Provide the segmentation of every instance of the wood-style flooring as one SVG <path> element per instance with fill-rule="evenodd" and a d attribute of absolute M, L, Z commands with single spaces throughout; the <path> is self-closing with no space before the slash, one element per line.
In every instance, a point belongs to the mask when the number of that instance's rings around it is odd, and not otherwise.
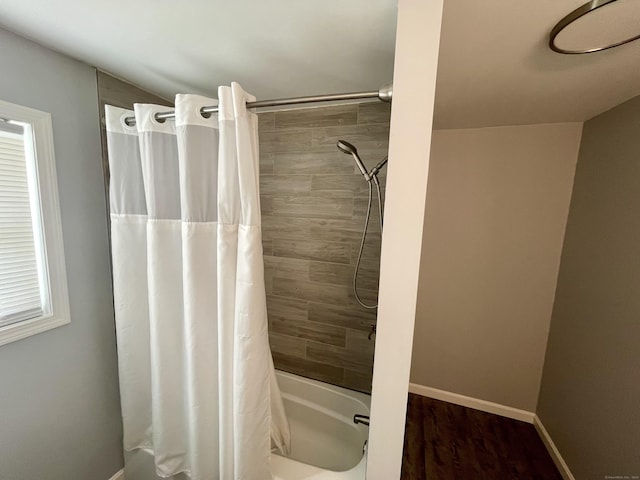
<path fill-rule="evenodd" d="M 563 480 L 537 433 L 531 424 L 420 396 L 409 394 L 408 406 L 401 480 Z"/>

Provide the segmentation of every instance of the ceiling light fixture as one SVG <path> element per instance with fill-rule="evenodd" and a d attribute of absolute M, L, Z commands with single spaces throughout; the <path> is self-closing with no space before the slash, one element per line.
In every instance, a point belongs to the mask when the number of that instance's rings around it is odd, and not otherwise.
<path fill-rule="evenodd" d="M 626 44 L 640 39 L 640 3 L 636 0 L 592 0 L 574 10 L 558 22 L 551 32 L 549 40 L 549 47 L 555 52 L 565 54 L 582 54 L 598 52 Z"/>

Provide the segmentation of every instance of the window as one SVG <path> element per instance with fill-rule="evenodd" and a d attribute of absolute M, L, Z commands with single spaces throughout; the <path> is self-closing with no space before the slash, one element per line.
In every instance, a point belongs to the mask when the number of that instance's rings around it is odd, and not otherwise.
<path fill-rule="evenodd" d="M 51 116 L 47 113 L 0 101 L 0 345 L 69 323 L 70 319 L 54 156 Z"/>

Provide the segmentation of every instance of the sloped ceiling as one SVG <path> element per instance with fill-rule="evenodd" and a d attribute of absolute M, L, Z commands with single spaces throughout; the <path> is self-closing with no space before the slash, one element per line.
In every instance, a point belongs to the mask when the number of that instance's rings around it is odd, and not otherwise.
<path fill-rule="evenodd" d="M 1 0 L 0 9 L 1 26 L 170 98 L 178 91 L 216 96 L 216 85 L 237 81 L 260 99 L 377 89 L 392 78 L 397 4 L 394 0 L 173 0 Z M 546 47 L 548 31 L 563 16 L 585 0 L 444 0 L 445 4 L 437 87 L 435 128 L 454 128 L 586 120 L 640 93 L 640 41 L 601 53 L 579 56 L 558 55 Z"/>

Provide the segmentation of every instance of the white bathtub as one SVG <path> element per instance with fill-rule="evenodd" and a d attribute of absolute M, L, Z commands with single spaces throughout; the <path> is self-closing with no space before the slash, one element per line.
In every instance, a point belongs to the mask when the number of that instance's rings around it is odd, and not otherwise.
<path fill-rule="evenodd" d="M 276 371 L 291 429 L 291 454 L 287 457 L 272 453 L 272 470 L 275 480 L 365 480 L 366 450 L 364 446 L 368 436 L 368 427 L 361 424 L 356 425 L 353 421 L 353 414 L 369 415 L 370 407 L 370 396 L 284 372 Z"/>

